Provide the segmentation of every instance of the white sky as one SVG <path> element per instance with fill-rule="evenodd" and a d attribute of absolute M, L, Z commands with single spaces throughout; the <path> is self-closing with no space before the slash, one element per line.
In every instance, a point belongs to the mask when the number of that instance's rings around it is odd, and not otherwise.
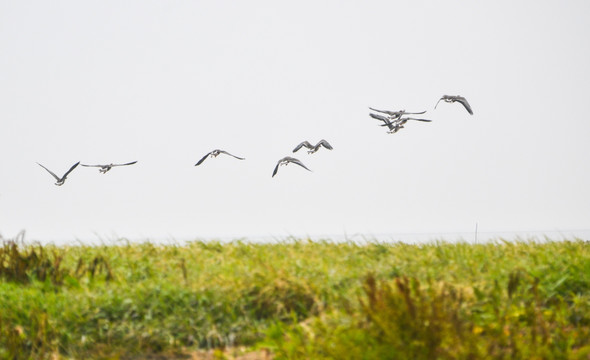
<path fill-rule="evenodd" d="M 428 233 L 472 232 L 477 221 L 480 232 L 519 231 L 588 231 L 590 227 L 590 122 L 585 116 L 590 95 L 590 1 L 301 1 L 288 3 L 275 1 L 0 1 L 0 233 L 8 238 L 25 229 L 29 240 L 62 241 L 126 238 L 173 239 L 256 236 Z M 368 116 L 369 106 L 394 110 L 423 111 L 432 123 L 410 123 L 398 133 L 390 135 Z M 335 150 L 294 154 L 314 172 L 290 164 L 271 179 L 275 163 L 303 139 L 314 143 L 324 137 Z M 36 162 L 61 175 L 76 161 L 92 164 L 135 161 L 139 164 L 99 174 L 96 168 L 76 168 L 61 188 Z M 247 158 L 244 162 L 222 155 L 194 168 L 197 159 L 217 147 Z M 464 95 L 476 113 L 471 117 L 460 104 L 435 103 L 442 94 Z"/>

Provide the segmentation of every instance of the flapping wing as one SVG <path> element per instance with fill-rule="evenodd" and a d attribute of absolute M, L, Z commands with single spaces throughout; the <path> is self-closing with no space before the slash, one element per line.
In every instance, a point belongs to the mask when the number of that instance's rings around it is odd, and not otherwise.
<path fill-rule="evenodd" d="M 427 111 L 424 111 L 420 112 L 404 112 L 404 114 L 412 115 L 421 114 L 425 114 L 426 112 Z"/>
<path fill-rule="evenodd" d="M 386 110 L 382 110 L 376 109 L 369 107 L 369 109 L 377 112 L 383 113 L 394 116 L 397 115 L 398 112 L 390 111 Z"/>
<path fill-rule="evenodd" d="M 327 149 L 332 150 L 333 148 L 326 140 L 322 139 L 323 140 L 320 140 L 316 146 L 322 146 L 326 148 Z"/>
<path fill-rule="evenodd" d="M 118 166 L 123 166 L 132 165 L 138 162 L 136 161 L 131 162 L 122 164 L 114 164 L 110 165 L 113 167 Z"/>
<path fill-rule="evenodd" d="M 431 122 L 432 120 L 427 119 L 423 119 L 415 118 L 407 117 L 409 118 L 404 118 L 404 120 L 412 120 L 426 122 Z"/>
<path fill-rule="evenodd" d="M 308 141 L 304 141 L 298 145 L 294 148 L 292 152 L 294 153 L 296 152 L 304 146 L 309 149 L 312 149 L 313 147 Z"/>
<path fill-rule="evenodd" d="M 196 166 L 200 165 L 211 153 L 210 151 L 209 153 L 208 153 L 199 160 L 195 165 Z"/>
<path fill-rule="evenodd" d="M 79 162 L 75 163 L 63 176 L 62 179 L 65 179 L 68 175 L 70 173 L 81 163 Z"/>
<path fill-rule="evenodd" d="M 458 96 L 456 99 L 456 101 L 460 102 L 465 108 L 469 113 L 469 114 L 473 115 L 473 112 L 469 104 L 465 98 L 461 96 Z"/>
<path fill-rule="evenodd" d="M 369 113 L 371 114 L 369 114 L 372 118 L 383 121 L 386 123 L 388 123 L 390 122 L 389 118 L 386 117 L 378 114 Z"/>
<path fill-rule="evenodd" d="M 297 159 L 292 158 L 292 159 L 289 160 L 289 161 L 298 165 L 304 168 L 309 171 L 311 171 L 310 169 L 305 166 L 302 162 Z"/>
<path fill-rule="evenodd" d="M 233 157 L 240 160 L 244 160 L 246 158 L 242 158 L 229 153 L 228 152 L 223 150 L 219 150 L 220 152 Z"/>
<path fill-rule="evenodd" d="M 39 163 L 36 163 L 43 168 L 53 176 L 56 180 L 57 181 L 61 180 L 60 179 L 57 175 L 44 166 Z"/>
<path fill-rule="evenodd" d="M 282 160 L 279 160 L 273 171 L 272 177 L 274 177 L 276 174 L 278 170 L 280 164 Z"/>
<path fill-rule="evenodd" d="M 105 166 L 103 165 L 92 165 L 84 164 L 80 164 L 81 166 L 88 167 L 101 167 L 101 168 Z"/>
<path fill-rule="evenodd" d="M 437 102 L 434 108 L 435 110 L 438 104 L 442 99 L 443 101 L 445 97 L 444 96 L 440 98 Z"/>

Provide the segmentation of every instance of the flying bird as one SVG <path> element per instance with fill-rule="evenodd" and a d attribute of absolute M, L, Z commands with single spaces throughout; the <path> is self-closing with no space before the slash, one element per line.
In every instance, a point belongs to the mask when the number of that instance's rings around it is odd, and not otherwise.
<path fill-rule="evenodd" d="M 312 154 L 318 151 L 321 146 L 329 150 L 332 150 L 333 148 L 326 140 L 322 139 L 316 145 L 312 145 L 307 141 L 302 142 L 293 149 L 293 153 L 297 152 L 297 151 L 303 147 L 305 147 L 309 149 L 307 153 Z"/>
<path fill-rule="evenodd" d="M 80 164 L 81 166 L 88 167 L 97 167 L 101 168 L 99 170 L 100 173 L 105 174 L 114 167 L 120 166 L 124 166 L 131 165 L 137 163 L 137 161 L 135 161 L 131 162 L 122 164 L 116 164 L 98 165 L 94 165 Z"/>
<path fill-rule="evenodd" d="M 370 113 L 369 115 L 373 118 L 384 122 L 385 123 L 379 126 L 387 126 L 389 129 L 388 133 L 392 134 L 397 132 L 401 129 L 404 128 L 402 124 L 401 126 L 397 121 L 392 122 L 389 117 L 384 116 L 382 115 Z"/>
<path fill-rule="evenodd" d="M 377 112 L 384 113 L 390 116 L 390 118 L 394 119 L 395 118 L 399 118 L 404 115 L 417 115 L 426 113 L 426 111 L 420 112 L 407 112 L 404 110 L 395 111 L 383 110 L 376 109 L 369 107 L 369 109 Z"/>
<path fill-rule="evenodd" d="M 76 162 L 61 178 L 44 166 L 39 163 L 36 163 L 39 165 L 52 175 L 56 180 L 56 181 L 55 185 L 59 186 L 63 185 L 69 173 L 73 171 L 80 163 L 81 162 Z"/>
<path fill-rule="evenodd" d="M 435 104 L 435 110 L 440 100 L 444 101 L 448 103 L 452 103 L 457 102 L 461 103 L 469 113 L 469 114 L 473 115 L 473 112 L 470 105 L 464 97 L 457 95 L 443 95 L 437 102 L 436 106 Z"/>
<path fill-rule="evenodd" d="M 312 171 L 306 167 L 301 161 L 297 159 L 292 157 L 286 156 L 278 161 L 278 162 L 274 169 L 272 176 L 273 177 L 275 176 L 277 172 L 280 165 L 288 165 L 289 163 L 293 163 L 298 165 L 304 168 L 309 171 Z"/>
<path fill-rule="evenodd" d="M 223 150 L 216 149 L 208 153 L 199 160 L 195 165 L 196 166 L 200 165 L 206 158 L 210 156 L 212 157 L 216 157 L 222 153 L 233 157 L 240 160 L 245 160 L 245 158 L 242 158 L 231 154 Z"/>

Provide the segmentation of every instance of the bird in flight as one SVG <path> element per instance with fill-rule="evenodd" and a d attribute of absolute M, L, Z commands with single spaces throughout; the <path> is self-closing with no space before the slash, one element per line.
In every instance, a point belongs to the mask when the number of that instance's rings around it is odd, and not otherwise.
<path fill-rule="evenodd" d="M 464 97 L 457 95 L 443 95 L 437 102 L 436 106 L 435 104 L 435 110 L 440 100 L 444 101 L 448 103 L 452 103 L 457 102 L 461 103 L 469 113 L 469 114 L 473 115 L 473 112 L 470 105 Z"/>
<path fill-rule="evenodd" d="M 376 109 L 369 107 L 369 109 L 378 112 L 383 113 L 389 115 L 390 119 L 392 120 L 397 118 L 401 118 L 401 116 L 406 115 L 418 115 L 426 113 L 426 111 L 418 112 L 407 112 L 404 110 L 394 111 L 382 110 Z"/>
<path fill-rule="evenodd" d="M 303 147 L 305 147 L 309 149 L 307 153 L 312 154 L 318 151 L 321 146 L 329 150 L 332 150 L 333 148 L 326 140 L 322 139 L 316 145 L 312 145 L 307 141 L 302 142 L 293 149 L 293 153 L 297 152 L 297 151 Z"/>
<path fill-rule="evenodd" d="M 397 132 L 404 127 L 403 125 L 399 123 L 400 122 L 396 120 L 395 119 L 393 123 L 390 118 L 382 115 L 370 113 L 369 115 L 373 118 L 384 122 L 385 123 L 379 126 L 387 126 L 389 129 L 388 134 L 392 134 Z"/>
<path fill-rule="evenodd" d="M 81 162 L 76 162 L 61 178 L 44 166 L 39 163 L 36 163 L 39 165 L 52 175 L 56 180 L 56 181 L 55 185 L 59 186 L 63 185 L 69 173 L 73 171 L 79 164 Z"/>
<path fill-rule="evenodd" d="M 94 165 L 80 164 L 81 166 L 88 167 L 100 167 L 99 172 L 105 174 L 114 167 L 120 166 L 124 166 L 131 165 L 137 163 L 137 161 L 135 161 L 131 162 L 122 164 L 111 164 L 113 163 L 106 165 Z"/>
<path fill-rule="evenodd" d="M 196 166 L 200 165 L 206 158 L 210 156 L 212 157 L 216 157 L 222 153 L 233 157 L 240 160 L 244 160 L 246 158 L 242 158 L 231 154 L 223 150 L 216 149 L 208 153 L 199 160 L 195 165 Z"/>
<path fill-rule="evenodd" d="M 272 177 L 274 177 L 276 174 L 280 165 L 287 165 L 290 163 L 294 163 L 304 168 L 309 171 L 312 171 L 306 167 L 301 161 L 295 158 L 287 156 L 279 160 L 273 171 Z"/>

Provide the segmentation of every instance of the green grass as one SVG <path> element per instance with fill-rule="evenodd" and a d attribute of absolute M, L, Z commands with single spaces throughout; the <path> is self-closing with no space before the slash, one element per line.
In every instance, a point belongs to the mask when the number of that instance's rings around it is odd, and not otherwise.
<path fill-rule="evenodd" d="M 573 358 L 587 359 L 590 355 L 590 245 L 582 241 L 500 241 L 476 245 L 464 243 L 433 243 L 421 245 L 370 243 L 362 245 L 324 241 L 293 240 L 271 244 L 195 242 L 183 246 L 144 244 L 128 244 L 117 246 L 40 246 L 2 240 L 0 248 L 0 359 L 135 358 L 156 354 L 174 357 L 201 349 L 268 349 L 275 359 L 392 359 Z M 218 350 L 217 357 L 232 357 Z"/>

